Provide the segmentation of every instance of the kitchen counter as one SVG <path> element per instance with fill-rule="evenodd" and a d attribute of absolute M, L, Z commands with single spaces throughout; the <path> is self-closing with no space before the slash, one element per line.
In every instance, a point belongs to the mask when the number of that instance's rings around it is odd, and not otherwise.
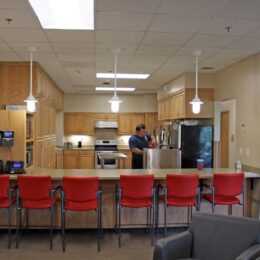
<path fill-rule="evenodd" d="M 93 145 L 85 145 L 87 146 L 83 146 L 80 148 L 76 146 L 72 146 L 74 147 L 67 149 L 63 149 L 66 150 L 94 150 L 95 148 L 95 146 Z"/>
<path fill-rule="evenodd" d="M 119 180 L 121 174 L 154 174 L 155 180 L 164 180 L 167 174 L 172 173 L 184 174 L 197 173 L 199 174 L 200 179 L 211 179 L 214 172 L 215 173 L 234 173 L 235 171 L 234 169 L 228 168 L 205 169 L 202 171 L 197 171 L 197 169 L 141 169 L 137 170 L 129 169 L 55 169 L 39 168 L 33 167 L 35 168 L 30 169 L 26 175 L 34 176 L 38 176 L 49 175 L 51 176 L 53 180 L 61 180 L 63 176 L 77 176 L 81 177 L 86 176 L 98 176 L 102 180 Z M 245 178 L 260 178 L 260 174 L 251 172 L 245 172 Z M 16 179 L 18 175 L 10 175 L 10 179 Z"/>
<path fill-rule="evenodd" d="M 35 168 L 30 170 L 25 175 L 38 176 L 51 175 L 54 187 L 62 184 L 62 178 L 65 176 L 76 176 L 80 177 L 87 176 L 98 176 L 100 181 L 100 185 L 102 189 L 103 228 L 114 228 L 115 222 L 115 212 L 116 208 L 115 195 L 115 187 L 119 182 L 120 174 L 154 174 L 155 178 L 155 185 L 163 184 L 165 180 L 166 174 L 171 173 L 188 174 L 198 172 L 202 182 L 209 184 L 214 173 L 233 173 L 235 169 L 205 169 L 199 172 L 195 169 L 164 169 L 150 170 L 114 169 L 53 169 Z M 249 172 L 245 172 L 246 196 L 246 216 L 256 216 L 255 211 L 260 205 L 255 203 L 259 200 L 259 196 L 253 194 L 259 194 L 260 174 Z M 77 229 L 82 228 L 96 228 L 96 212 L 82 212 L 77 215 L 73 212 L 67 211 L 67 228 Z M 146 227 L 146 209 L 138 209 L 124 208 L 122 211 L 122 222 L 123 228 L 135 228 Z M 187 216 L 187 208 L 177 207 L 170 207 L 168 211 L 168 218 L 169 226 L 174 226 L 185 225 Z M 42 226 L 49 226 L 49 211 L 47 210 L 40 213 L 36 211 L 30 211 L 29 227 Z M 55 210 L 57 216 L 55 219 L 55 227 L 59 229 L 60 225 L 60 220 L 59 216 L 60 208 L 60 203 L 59 201 Z M 211 212 L 211 205 L 202 199 L 201 212 Z M 160 201 L 159 208 L 159 226 L 163 227 L 163 205 Z M 242 216 L 242 207 L 236 204 L 233 208 L 233 215 Z M 227 214 L 227 206 L 216 206 L 216 213 L 221 214 Z M 0 211 L 0 225 L 6 225 L 5 211 Z M 10 175 L 13 184 L 17 183 L 16 182 L 17 175 Z M 27 220 L 24 214 L 22 218 L 23 224 Z M 15 224 L 15 219 L 12 224 Z M 204 189 L 203 192 L 208 191 Z"/>

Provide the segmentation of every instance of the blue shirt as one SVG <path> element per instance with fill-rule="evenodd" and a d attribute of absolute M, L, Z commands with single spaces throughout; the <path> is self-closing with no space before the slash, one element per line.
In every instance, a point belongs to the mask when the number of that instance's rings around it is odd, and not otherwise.
<path fill-rule="evenodd" d="M 129 145 L 130 149 L 135 148 L 139 148 L 137 149 L 143 150 L 143 148 L 148 148 L 148 141 L 146 135 L 142 137 L 138 137 L 137 135 L 132 135 L 129 140 Z M 144 157 L 140 154 L 137 154 L 132 152 L 133 158 L 143 159 L 141 158 Z"/>

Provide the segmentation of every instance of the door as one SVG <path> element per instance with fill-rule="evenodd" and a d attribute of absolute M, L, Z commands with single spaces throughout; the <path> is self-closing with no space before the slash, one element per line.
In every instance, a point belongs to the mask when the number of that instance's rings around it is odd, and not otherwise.
<path fill-rule="evenodd" d="M 222 112 L 221 115 L 221 135 L 220 152 L 221 168 L 228 168 L 229 166 L 229 112 Z"/>

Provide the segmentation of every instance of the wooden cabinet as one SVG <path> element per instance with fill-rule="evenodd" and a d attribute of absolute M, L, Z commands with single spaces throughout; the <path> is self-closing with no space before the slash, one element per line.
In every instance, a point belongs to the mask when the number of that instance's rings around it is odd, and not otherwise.
<path fill-rule="evenodd" d="M 37 105 L 36 120 L 36 136 L 37 138 L 41 138 L 46 136 L 55 135 L 56 121 L 56 112 L 54 108 L 47 104 L 43 102 L 38 102 Z"/>
<path fill-rule="evenodd" d="M 94 150 L 64 150 L 64 169 L 93 169 L 94 167 Z"/>
<path fill-rule="evenodd" d="M 37 81 L 36 88 L 36 95 L 38 99 L 52 105 L 56 110 L 63 110 L 63 93 L 56 85 L 46 73 L 38 66 L 36 66 L 36 83 Z"/>
<path fill-rule="evenodd" d="M 187 119 L 200 118 L 214 118 L 214 89 L 199 89 L 199 95 L 201 99 L 204 103 L 201 107 L 201 112 L 198 114 L 192 114 L 192 107 L 190 103 L 194 97 L 195 93 L 195 89 L 186 89 L 179 93 L 171 95 L 158 101 L 158 119 L 161 120 Z"/>
<path fill-rule="evenodd" d="M 42 139 L 40 139 L 36 140 L 36 157 L 35 164 L 37 167 L 50 168 L 55 168 L 56 162 L 55 146 L 56 144 L 56 137 L 53 136 L 53 137 Z"/>
<path fill-rule="evenodd" d="M 158 113 L 145 113 L 145 119 L 146 131 L 149 133 L 153 133 L 153 130 L 157 127 L 158 123 Z"/>
<path fill-rule="evenodd" d="M 94 121 L 117 121 L 117 114 L 115 113 L 95 113 L 94 116 Z"/>
<path fill-rule="evenodd" d="M 144 113 L 122 113 L 118 114 L 118 134 L 121 135 L 130 135 L 134 133 L 136 125 L 140 124 L 141 123 L 145 123 L 145 117 Z"/>
<path fill-rule="evenodd" d="M 119 166 L 120 169 L 131 169 L 132 167 L 132 154 L 130 150 L 119 150 L 119 152 L 125 154 L 127 157 L 127 159 L 123 160 L 119 160 L 120 165 Z"/>
<path fill-rule="evenodd" d="M 71 113 L 67 112 L 69 113 L 64 113 L 64 133 L 65 135 L 80 134 L 93 135 L 94 133 L 94 118 L 93 114 L 89 113 Z"/>

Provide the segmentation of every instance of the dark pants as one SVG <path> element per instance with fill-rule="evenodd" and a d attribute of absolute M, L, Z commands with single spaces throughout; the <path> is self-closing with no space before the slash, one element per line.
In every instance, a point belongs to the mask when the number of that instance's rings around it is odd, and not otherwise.
<path fill-rule="evenodd" d="M 132 169 L 143 169 L 143 158 L 134 158 L 133 156 L 132 161 Z"/>

